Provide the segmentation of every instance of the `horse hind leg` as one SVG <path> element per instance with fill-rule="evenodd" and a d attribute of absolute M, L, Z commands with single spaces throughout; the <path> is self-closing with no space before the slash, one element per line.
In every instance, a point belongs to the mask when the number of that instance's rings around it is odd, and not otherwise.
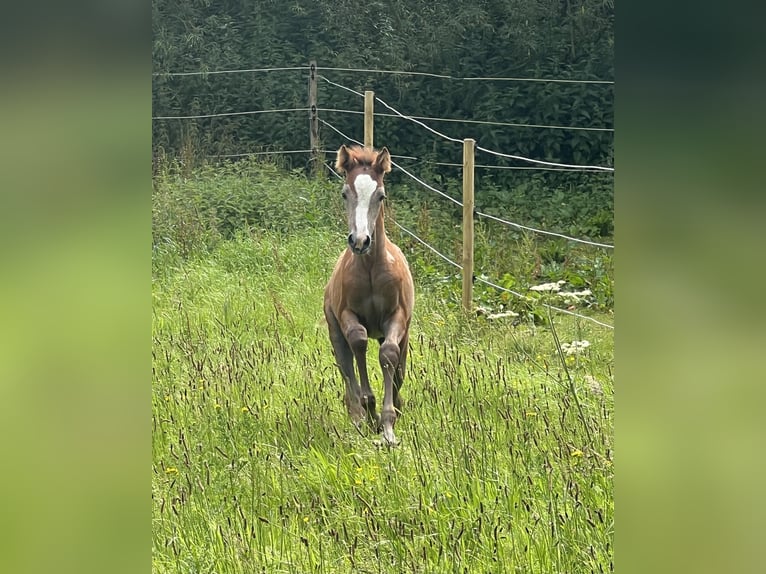
<path fill-rule="evenodd" d="M 383 436 L 387 444 L 392 445 L 397 444 L 393 429 L 397 419 L 397 408 L 394 402 L 399 402 L 398 393 L 395 389 L 397 384 L 401 385 L 398 374 L 400 367 L 400 360 L 401 354 L 399 345 L 393 341 L 387 341 L 380 347 L 380 363 L 383 371 L 384 383 L 384 400 L 380 418 L 380 426 L 382 430 Z"/>

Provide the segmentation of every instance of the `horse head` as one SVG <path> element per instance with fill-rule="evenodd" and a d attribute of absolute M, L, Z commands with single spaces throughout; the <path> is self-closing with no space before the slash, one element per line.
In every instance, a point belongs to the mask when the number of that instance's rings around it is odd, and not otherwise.
<path fill-rule="evenodd" d="M 382 213 L 382 204 L 386 196 L 383 179 L 385 174 L 391 171 L 391 161 L 389 152 L 385 147 L 378 151 L 357 146 L 349 147 L 343 145 L 338 151 L 335 167 L 346 175 L 342 194 L 345 203 L 349 225 L 348 244 L 354 254 L 363 255 L 369 252 L 375 237 L 376 222 Z"/>

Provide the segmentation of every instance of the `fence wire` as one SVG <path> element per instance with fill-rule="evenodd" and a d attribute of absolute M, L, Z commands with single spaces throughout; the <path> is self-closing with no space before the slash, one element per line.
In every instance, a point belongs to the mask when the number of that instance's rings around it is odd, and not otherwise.
<path fill-rule="evenodd" d="M 453 118 L 443 118 L 424 116 L 416 116 L 412 115 L 411 118 L 420 120 L 469 124 L 486 125 L 508 127 L 517 127 L 568 130 L 599 131 L 600 132 L 614 132 L 613 128 L 584 127 L 534 124 L 528 124 L 482 120 L 476 120 Z M 351 114 L 358 115 L 364 115 L 365 112 L 360 110 L 350 110 L 331 108 L 318 108 L 318 111 L 323 112 Z M 373 116 L 382 117 L 400 117 L 396 114 L 378 112 L 374 112 Z"/>
<path fill-rule="evenodd" d="M 279 71 L 292 71 L 301 70 L 305 71 L 310 69 L 309 66 L 301 66 L 299 67 L 286 67 L 264 68 L 244 69 L 224 70 L 204 71 L 182 72 L 155 72 L 151 75 L 155 77 L 162 76 L 174 77 L 183 76 L 201 76 L 226 74 L 249 73 L 255 73 Z"/>
<path fill-rule="evenodd" d="M 374 98 L 395 114 L 374 114 L 379 116 L 400 117 L 417 124 L 437 136 L 455 143 L 463 143 L 460 139 L 449 137 L 419 120 L 470 123 L 519 127 L 604 131 L 615 131 L 608 128 L 587 128 L 567 126 L 549 126 L 441 118 L 404 115 L 379 97 Z M 326 70 L 416 75 L 463 81 L 512 81 L 613 84 L 609 81 L 526 78 L 465 78 L 418 72 L 328 67 L 319 69 Z M 614 168 L 599 166 L 585 166 L 543 161 L 495 151 L 477 145 L 476 149 L 495 156 L 527 162 L 551 168 L 614 172 Z M 290 108 L 182 116 L 153 116 L 151 120 L 202 119 L 207 118 L 290 112 L 307 112 L 310 108 Z M 309 70 L 308 65 L 299 67 L 265 68 L 187 72 L 156 72 L 152 76 L 190 76 L 281 71 Z M 516 228 L 595 246 L 614 249 L 613 245 L 594 242 L 526 226 L 481 212 L 476 210 L 475 214 Z M 462 266 L 458 264 L 397 222 L 392 221 L 397 227 L 452 266 L 462 270 Z M 421 185 L 461 207 L 462 203 L 418 178 L 403 167 L 392 161 L 394 166 Z M 557 312 L 571 315 L 611 329 L 613 326 L 590 317 L 551 305 L 542 303 L 544 307 Z M 288 150 L 286 151 L 256 152 L 241 154 L 229 154 L 215 157 L 239 157 L 285 153 L 310 153 L 311 150 Z M 496 284 L 482 277 L 474 277 L 477 281 L 525 300 L 531 300 L 527 296 Z M 330 84 L 364 98 L 361 93 L 318 74 L 318 77 Z M 328 122 L 319 118 L 321 123 L 333 130 L 348 141 L 363 145 L 357 140 L 348 136 Z M 321 109 L 326 112 L 351 113 L 364 113 L 345 110 Z M 324 165 L 338 178 L 343 179 L 328 162 Z M 479 166 L 477 167 L 513 169 L 513 166 Z"/>
<path fill-rule="evenodd" d="M 513 222 L 488 214 L 475 210 L 475 215 L 496 221 L 512 227 L 536 233 L 553 236 L 580 243 L 606 248 L 614 248 L 614 246 L 609 244 L 595 242 L 588 240 L 576 238 L 559 233 L 542 230 Z M 462 208 L 463 203 L 440 190 L 428 184 L 417 177 L 397 163 L 392 160 L 392 165 L 398 169 L 425 188 L 436 193 Z M 323 124 L 328 126 L 341 136 L 360 145 L 363 145 L 357 140 L 351 138 L 325 120 L 319 119 Z"/>
<path fill-rule="evenodd" d="M 457 81 L 482 81 L 523 82 L 582 84 L 594 84 L 613 85 L 615 81 L 605 80 L 594 80 L 547 78 L 497 77 L 464 77 L 415 71 L 370 69 L 360 68 L 326 67 L 317 66 L 317 70 L 322 70 L 346 72 L 374 73 L 396 75 L 418 76 Z M 191 76 L 248 73 L 256 73 L 278 71 L 310 70 L 310 65 L 295 67 L 282 67 L 203 71 L 181 72 L 154 72 L 152 76 Z"/>
<path fill-rule="evenodd" d="M 449 258 L 408 229 L 397 222 L 392 220 L 393 224 L 449 264 L 461 270 L 462 266 Z M 579 314 L 572 311 L 544 303 L 540 304 L 544 307 L 557 312 L 571 315 L 594 323 L 613 330 L 613 326 L 588 316 Z M 527 301 L 532 301 L 532 299 L 516 291 L 501 286 L 479 276 L 475 276 L 475 280 L 497 289 L 508 293 Z M 320 120 L 333 129 L 340 135 L 348 140 L 358 142 L 347 136 L 342 132 L 327 122 Z M 326 163 L 324 164 L 337 178 L 342 180 L 344 178 L 332 168 L 330 164 Z M 578 241 L 606 247 L 614 247 L 609 245 L 590 242 L 574 239 Z M 446 197 L 458 204 L 463 205 L 447 195 Z M 504 221 L 504 223 L 512 225 L 519 225 Z M 531 228 L 526 228 L 535 231 L 541 231 Z"/>

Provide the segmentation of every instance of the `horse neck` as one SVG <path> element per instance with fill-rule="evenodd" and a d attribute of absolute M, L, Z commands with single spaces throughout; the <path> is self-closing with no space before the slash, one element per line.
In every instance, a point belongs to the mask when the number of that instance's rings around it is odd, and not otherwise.
<path fill-rule="evenodd" d="M 373 252 L 375 260 L 386 260 L 386 248 L 387 238 L 385 230 L 385 224 L 384 207 L 382 204 L 376 220 L 375 233 L 375 239 Z"/>

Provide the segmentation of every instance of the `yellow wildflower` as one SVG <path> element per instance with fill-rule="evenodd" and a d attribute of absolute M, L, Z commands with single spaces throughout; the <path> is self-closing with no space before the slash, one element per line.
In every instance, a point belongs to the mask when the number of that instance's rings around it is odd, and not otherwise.
<path fill-rule="evenodd" d="M 165 469 L 165 473 L 168 474 L 176 474 L 178 473 L 178 469 L 174 467 L 166 467 Z"/>

